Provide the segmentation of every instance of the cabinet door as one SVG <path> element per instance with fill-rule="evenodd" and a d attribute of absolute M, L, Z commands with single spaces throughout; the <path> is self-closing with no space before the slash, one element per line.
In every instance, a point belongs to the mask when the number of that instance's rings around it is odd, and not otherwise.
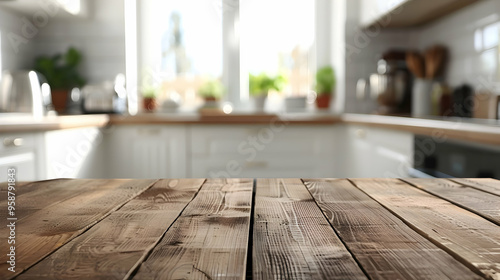
<path fill-rule="evenodd" d="M 413 148 L 413 134 L 405 132 L 354 125 L 348 127 L 347 131 L 348 141 L 348 167 L 347 177 L 382 177 L 399 178 L 408 176 L 408 168 L 412 166 Z"/>
<path fill-rule="evenodd" d="M 106 146 L 108 155 L 107 162 L 109 173 L 106 177 L 111 178 L 151 178 L 155 179 L 162 178 L 182 178 L 187 177 L 186 154 L 186 128 L 181 126 L 145 125 L 143 126 L 116 126 L 112 128 L 110 133 L 107 134 Z"/>
<path fill-rule="evenodd" d="M 101 178 L 104 169 L 102 153 L 102 142 L 103 136 L 101 130 L 95 127 L 82 128 L 58 130 L 45 132 L 43 138 L 43 159 L 41 163 L 43 179 L 66 178 Z"/>
<path fill-rule="evenodd" d="M 37 151 L 35 141 L 37 135 L 35 133 L 29 134 L 31 133 L 11 134 L 0 134 L 0 182 L 5 182 L 8 177 L 8 168 L 16 168 L 16 179 L 19 181 L 31 181 L 39 179 L 37 175 L 35 163 L 37 156 Z"/>
<path fill-rule="evenodd" d="M 203 126 L 193 126 L 191 132 L 191 145 L 190 168 L 192 177 L 247 177 L 254 178 L 277 177 L 295 177 L 299 178 L 324 177 L 334 177 L 338 175 L 335 165 L 337 156 L 335 147 L 338 143 L 334 126 L 328 125 L 309 126 L 297 125 L 290 125 L 282 127 L 277 127 L 262 125 L 246 125 L 242 126 L 224 125 L 205 125 Z"/>

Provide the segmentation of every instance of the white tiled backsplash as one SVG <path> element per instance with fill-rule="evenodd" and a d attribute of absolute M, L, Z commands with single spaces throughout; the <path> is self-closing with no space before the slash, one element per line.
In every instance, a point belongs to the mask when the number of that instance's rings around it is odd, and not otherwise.
<path fill-rule="evenodd" d="M 47 25 L 40 28 L 37 36 L 21 48 L 22 52 L 15 55 L 8 44 L 5 32 L 19 32 L 21 18 L 30 16 L 16 14 L 12 12 L 0 10 L 0 29 L 2 33 L 2 65 L 3 69 L 29 68 L 33 67 L 35 57 L 41 55 L 51 55 L 64 52 L 71 46 L 77 48 L 82 54 L 84 58 L 81 68 L 83 76 L 91 83 L 96 83 L 106 80 L 111 80 L 119 73 L 125 73 L 125 39 L 124 0 L 88 0 L 89 17 L 60 18 L 56 17 L 50 18 Z"/>
<path fill-rule="evenodd" d="M 376 107 L 375 101 L 369 99 L 362 101 L 355 100 L 356 83 L 359 78 L 367 78 L 369 74 L 376 72 L 376 63 L 382 53 L 391 48 L 417 49 L 423 51 L 428 47 L 435 44 L 441 44 L 447 46 L 449 50 L 449 59 L 445 76 L 445 80 L 452 88 L 465 83 L 472 85 L 476 89 L 485 88 L 500 93 L 499 54 L 498 50 L 500 29 L 500 0 L 483 0 L 438 20 L 419 28 L 399 30 L 385 30 L 376 36 L 370 38 L 365 47 L 356 49 L 360 51 L 346 58 L 346 112 L 372 112 Z M 364 31 L 359 29 L 359 19 L 353 11 L 353 16 L 347 21 L 346 44 L 357 45 Z M 352 9 L 356 9 L 356 4 L 350 4 Z"/>
<path fill-rule="evenodd" d="M 21 31 L 22 26 L 19 16 L 10 12 L 0 9 L 0 43 L 1 48 L 0 53 L 0 72 L 3 70 L 15 70 L 30 67 L 32 60 L 32 45 L 29 41 L 25 43 L 13 44 L 16 34 L 22 34 Z"/>

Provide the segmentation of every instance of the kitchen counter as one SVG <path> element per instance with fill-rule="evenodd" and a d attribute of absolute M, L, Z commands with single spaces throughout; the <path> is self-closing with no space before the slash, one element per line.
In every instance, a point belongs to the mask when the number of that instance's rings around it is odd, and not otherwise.
<path fill-rule="evenodd" d="M 335 124 L 341 121 L 341 116 L 325 113 L 297 113 L 281 114 L 251 113 L 219 114 L 142 114 L 134 116 L 127 116 L 113 115 L 110 119 L 110 123 L 116 125 L 141 124 L 267 124 L 275 122 L 279 123 L 296 124 Z"/>
<path fill-rule="evenodd" d="M 364 125 L 411 132 L 415 134 L 430 136 L 439 139 L 453 139 L 487 144 L 500 145 L 500 121 L 496 120 L 490 120 L 463 118 L 417 118 L 393 116 L 374 115 L 362 114 L 344 114 L 341 118 L 341 123 Z"/>
<path fill-rule="evenodd" d="M 38 119 L 34 119 L 30 116 L 11 114 L 0 116 L 0 132 L 19 132 L 24 131 L 28 132 L 33 131 L 41 131 L 65 129 L 85 127 L 103 127 L 109 123 L 109 115 L 82 115 L 60 116 L 49 116 Z"/>
<path fill-rule="evenodd" d="M 8 195 L 15 198 L 15 205 L 0 232 L 5 241 L 0 259 L 0 279 L 56 279 L 79 278 L 106 279 L 272 279 L 500 279 L 500 181 L 489 179 L 333 179 L 235 179 L 81 180 L 60 179 L 48 181 L 17 183 Z M 7 212 L 7 183 L 2 183 L 0 189 L 5 195 L 0 198 L 1 208 Z M 14 236 L 15 244 L 6 246 L 7 236 Z M 9 264 L 9 251 L 16 253 Z M 15 264 L 14 272 L 7 270 Z"/>
<path fill-rule="evenodd" d="M 458 118 L 418 118 L 362 114 L 346 114 L 338 115 L 326 113 L 255 114 L 245 114 L 241 113 L 228 115 L 222 114 L 160 114 L 142 114 L 134 116 L 112 115 L 90 115 L 47 117 L 38 121 L 28 118 L 0 117 L 0 132 L 11 132 L 41 130 L 51 130 L 82 127 L 102 127 L 106 125 L 133 125 L 150 124 L 181 125 L 198 124 L 202 125 L 207 124 L 258 124 L 281 123 L 287 124 L 318 125 L 355 124 L 398 130 L 445 139 L 454 139 L 487 144 L 500 145 L 500 122 L 496 120 L 485 120 Z"/>

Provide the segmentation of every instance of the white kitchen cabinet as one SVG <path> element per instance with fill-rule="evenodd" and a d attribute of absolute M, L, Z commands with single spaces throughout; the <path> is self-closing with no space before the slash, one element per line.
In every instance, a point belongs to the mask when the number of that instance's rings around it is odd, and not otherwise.
<path fill-rule="evenodd" d="M 413 158 L 413 134 L 408 132 L 385 129 L 359 125 L 348 125 L 346 128 L 345 140 L 347 145 L 343 155 L 346 159 L 345 177 L 359 178 L 366 177 L 384 177 L 395 178 L 408 177 L 408 169 L 412 166 Z"/>
<path fill-rule="evenodd" d="M 10 133 L 6 134 L 0 134 L 0 182 L 4 182 L 7 181 L 9 168 L 16 168 L 16 179 L 19 181 L 30 181 L 38 179 L 36 167 L 37 153 L 37 147 L 36 142 L 39 135 L 36 133 Z"/>
<path fill-rule="evenodd" d="M 108 129 L 105 133 L 105 144 L 107 156 L 105 168 L 107 171 L 104 177 L 109 178 L 132 178 L 136 179 L 145 178 L 182 178 L 187 177 L 187 166 L 186 162 L 187 152 L 187 128 L 182 125 L 164 126 L 166 125 L 129 125 L 125 126 L 114 126 Z"/>
<path fill-rule="evenodd" d="M 103 169 L 106 168 L 103 164 L 103 147 L 102 145 L 103 135 L 100 129 L 96 127 L 81 128 L 48 131 L 43 133 L 40 150 L 39 171 L 43 179 L 66 178 L 99 178 L 103 176 Z"/>
<path fill-rule="evenodd" d="M 36 26 L 40 28 L 47 24 L 44 20 L 49 20 L 53 17 L 59 18 L 86 17 L 88 16 L 88 0 L 23 0 L 19 1 L 0 1 L 0 8 L 5 8 L 22 14 L 31 18 Z"/>
<path fill-rule="evenodd" d="M 337 168 L 339 160 L 336 145 L 340 144 L 338 140 L 339 134 L 336 126 L 328 125 L 289 125 L 283 126 L 261 125 L 200 125 L 190 127 L 191 151 L 189 159 L 191 177 L 247 177 L 251 178 L 282 177 L 310 178 L 317 177 L 335 177 L 340 175 Z"/>
<path fill-rule="evenodd" d="M 372 27 L 372 31 L 377 35 L 380 28 L 404 28 L 421 26 L 432 21 L 443 17 L 465 7 L 480 1 L 481 0 L 360 0 L 359 18 L 360 26 L 365 28 Z M 366 33 L 370 36 L 370 32 Z"/>

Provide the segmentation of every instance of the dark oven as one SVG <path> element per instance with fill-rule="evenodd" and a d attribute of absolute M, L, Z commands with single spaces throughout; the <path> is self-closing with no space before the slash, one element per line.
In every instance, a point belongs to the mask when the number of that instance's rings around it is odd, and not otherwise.
<path fill-rule="evenodd" d="M 425 136 L 415 136 L 414 143 L 414 162 L 413 167 L 410 171 L 410 176 L 417 178 L 448 178 L 452 177 L 463 178 L 493 178 L 500 179 L 500 147 L 489 145 L 485 145 L 474 143 L 466 143 L 452 140 L 440 141 L 431 137 Z"/>

